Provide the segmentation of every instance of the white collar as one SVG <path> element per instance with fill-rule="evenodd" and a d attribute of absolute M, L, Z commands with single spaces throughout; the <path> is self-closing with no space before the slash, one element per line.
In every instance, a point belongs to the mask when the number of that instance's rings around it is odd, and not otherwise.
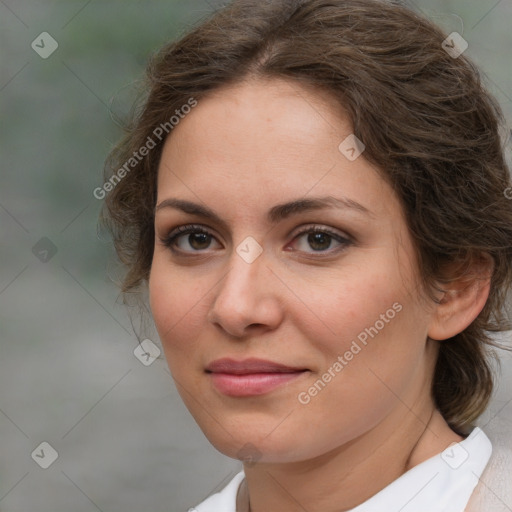
<path fill-rule="evenodd" d="M 467 438 L 459 443 L 454 443 L 441 453 L 417 465 L 362 504 L 354 508 L 349 512 L 463 512 L 477 483 L 489 460 L 492 450 L 491 442 L 482 430 L 476 427 Z M 244 478 L 244 474 L 241 470 L 222 491 L 213 495 L 194 508 L 189 509 L 189 512 L 236 512 L 236 498 L 239 486 Z"/>
<path fill-rule="evenodd" d="M 460 442 L 451 445 L 441 453 L 436 455 L 412 468 L 368 500 L 349 512 L 463 512 L 490 458 L 492 451 L 492 446 L 490 440 L 480 428 L 476 427 L 467 438 Z"/>

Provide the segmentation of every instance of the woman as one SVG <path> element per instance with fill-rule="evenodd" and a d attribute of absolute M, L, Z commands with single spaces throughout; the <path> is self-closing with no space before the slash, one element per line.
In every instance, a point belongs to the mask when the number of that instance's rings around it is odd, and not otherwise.
<path fill-rule="evenodd" d="M 211 443 L 225 455 L 244 461 L 244 468 L 224 490 L 192 509 L 199 512 L 344 511 L 456 512 L 466 510 L 499 510 L 508 485 L 497 485 L 505 473 L 488 473 L 500 463 L 485 432 L 473 424 L 488 405 L 494 382 L 488 360 L 489 332 L 507 329 L 504 307 L 511 280 L 512 202 L 505 197 L 509 179 L 499 134 L 501 110 L 481 85 L 477 69 L 463 56 L 464 42 L 460 37 L 447 38 L 437 27 L 399 4 L 374 0 L 235 1 L 176 42 L 162 49 L 149 66 L 149 95 L 125 140 L 111 157 L 107 178 L 116 185 L 107 197 L 104 221 L 113 233 L 118 254 L 128 268 L 122 289 L 126 293 L 148 289 L 150 306 L 172 375 L 184 402 Z"/>

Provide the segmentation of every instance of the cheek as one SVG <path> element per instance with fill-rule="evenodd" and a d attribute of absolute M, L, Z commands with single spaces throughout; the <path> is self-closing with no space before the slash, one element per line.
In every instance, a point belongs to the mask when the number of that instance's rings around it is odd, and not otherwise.
<path fill-rule="evenodd" d="M 420 337 L 415 338 L 414 327 L 408 318 L 409 307 L 383 295 L 382 307 L 366 304 L 367 308 L 361 312 L 351 311 L 339 316 L 338 331 L 343 333 L 336 339 L 324 329 L 324 337 L 317 336 L 315 340 L 317 353 L 322 353 L 322 364 L 294 398 L 301 412 L 304 439 L 310 439 L 315 451 L 328 450 L 334 444 L 342 445 L 370 430 L 394 411 L 404 415 L 415 402 L 421 390 L 426 389 L 425 378 L 428 367 Z M 388 322 L 381 320 L 380 313 Z"/>
<path fill-rule="evenodd" d="M 404 391 L 423 359 L 427 328 L 426 316 L 412 291 L 415 287 L 411 274 L 406 275 L 398 268 L 394 258 L 382 259 L 372 265 L 362 264 L 357 269 L 354 265 L 342 276 L 319 282 L 315 288 L 308 286 L 310 309 L 316 314 L 307 316 L 315 321 L 306 323 L 304 315 L 299 321 L 310 343 L 322 357 L 315 376 L 321 380 L 318 385 L 323 396 L 317 401 L 325 406 L 330 402 L 340 404 L 341 409 L 370 413 L 386 406 L 382 400 L 386 397 L 396 400 L 385 385 L 399 393 Z"/>
<path fill-rule="evenodd" d="M 170 366 L 174 366 L 179 357 L 192 353 L 200 336 L 202 326 L 200 319 L 207 312 L 208 288 L 200 279 L 192 279 L 189 273 L 176 270 L 163 262 L 158 258 L 154 259 L 149 281 L 149 290 L 150 306 L 157 330 Z"/>
<path fill-rule="evenodd" d="M 363 343 L 378 331 L 379 336 L 390 331 L 390 326 L 396 322 L 397 310 L 402 308 L 407 299 L 407 288 L 403 285 L 403 280 L 397 277 L 391 264 L 387 265 L 382 259 L 378 262 L 365 263 L 344 267 L 343 272 L 329 275 L 313 283 L 305 282 L 302 294 L 308 298 L 309 308 L 316 320 L 309 331 L 316 331 L 316 335 L 311 334 L 310 338 L 325 353 L 330 354 L 331 358 L 343 353 L 350 348 L 352 341 L 359 339 Z"/>

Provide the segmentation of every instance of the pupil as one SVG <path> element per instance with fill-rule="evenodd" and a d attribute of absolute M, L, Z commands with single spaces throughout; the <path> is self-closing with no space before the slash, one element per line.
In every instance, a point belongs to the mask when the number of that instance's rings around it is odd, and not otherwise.
<path fill-rule="evenodd" d="M 191 246 L 195 249 L 202 249 L 207 248 L 209 244 L 208 235 L 204 233 L 195 233 L 197 234 L 193 234 L 189 235 L 189 242 Z"/>
<path fill-rule="evenodd" d="M 330 244 L 330 235 L 323 233 L 311 233 L 308 237 L 308 242 L 314 250 L 318 250 L 327 249 Z"/>

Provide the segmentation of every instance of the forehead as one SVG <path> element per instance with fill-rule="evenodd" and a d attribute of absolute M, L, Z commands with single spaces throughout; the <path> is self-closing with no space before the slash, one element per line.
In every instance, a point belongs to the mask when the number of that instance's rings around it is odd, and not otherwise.
<path fill-rule="evenodd" d="M 250 154 L 259 149 L 263 150 L 259 156 L 263 158 L 271 152 L 277 157 L 290 146 L 299 145 L 310 151 L 314 149 L 326 149 L 336 143 L 340 130 L 348 133 L 352 132 L 349 119 L 338 115 L 336 121 L 334 111 L 341 109 L 335 102 L 295 83 L 275 80 L 251 80 L 214 91 L 199 101 L 197 106 L 173 131 L 168 139 L 170 144 L 183 142 L 184 137 L 191 144 L 190 135 L 194 138 L 201 155 L 212 152 L 217 155 Z M 325 140 L 329 133 L 334 140 Z"/>
<path fill-rule="evenodd" d="M 158 201 L 169 195 L 182 195 L 194 200 L 201 199 L 208 203 L 218 197 L 237 198 L 241 206 L 257 205 L 283 202 L 284 199 L 308 195 L 325 195 L 338 193 L 362 204 L 371 203 L 373 208 L 388 210 L 392 203 L 393 193 L 371 164 L 364 159 L 364 154 L 351 162 L 339 149 L 340 144 L 352 134 L 352 125 L 342 108 L 332 97 L 298 84 L 281 80 L 253 80 L 217 90 L 199 101 L 197 106 L 173 129 L 164 146 L 158 177 Z M 375 205 L 377 196 L 383 200 Z"/>

